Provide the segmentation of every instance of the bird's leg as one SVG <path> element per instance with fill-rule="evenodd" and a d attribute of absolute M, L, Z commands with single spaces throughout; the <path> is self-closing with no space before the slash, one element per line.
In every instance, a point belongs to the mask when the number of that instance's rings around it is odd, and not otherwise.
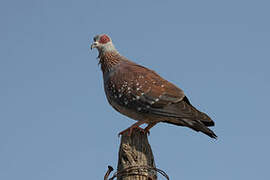
<path fill-rule="evenodd" d="M 148 134 L 149 136 L 150 134 L 150 129 L 158 123 L 156 122 L 152 123 L 147 124 L 149 125 L 144 129 L 144 132 Z"/>
<path fill-rule="evenodd" d="M 128 136 L 131 136 L 133 129 L 137 128 L 143 132 L 145 132 L 145 130 L 143 128 L 139 127 L 141 125 L 147 122 L 143 121 L 139 121 L 133 124 L 133 125 L 126 129 L 122 131 L 118 134 L 118 136 L 122 135 L 126 132 L 128 131 L 128 133 L 129 131 Z"/>

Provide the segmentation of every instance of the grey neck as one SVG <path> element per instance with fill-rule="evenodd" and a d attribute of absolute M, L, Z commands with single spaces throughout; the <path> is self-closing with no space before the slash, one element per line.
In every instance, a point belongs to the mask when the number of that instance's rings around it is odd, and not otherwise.
<path fill-rule="evenodd" d="M 109 42 L 99 48 L 98 50 L 99 52 L 99 56 L 97 57 L 99 57 L 108 52 L 113 52 L 119 54 L 117 50 L 114 46 L 112 42 Z"/>

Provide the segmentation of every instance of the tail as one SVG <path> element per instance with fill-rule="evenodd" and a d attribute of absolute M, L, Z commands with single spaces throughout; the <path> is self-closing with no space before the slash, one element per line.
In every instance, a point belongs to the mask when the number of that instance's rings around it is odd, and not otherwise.
<path fill-rule="evenodd" d="M 187 120 L 189 121 L 187 126 L 196 131 L 199 131 L 207 135 L 212 138 L 217 139 L 217 135 L 210 129 L 201 122 L 196 120 L 195 121 L 193 120 Z"/>
<path fill-rule="evenodd" d="M 185 126 L 190 128 L 198 132 L 200 131 L 201 132 L 207 135 L 212 138 L 217 139 L 217 135 L 203 123 L 197 120 L 186 119 L 183 119 L 179 120 L 177 121 L 179 122 L 173 121 L 174 122 L 170 121 L 164 121 L 167 123 L 176 125 L 181 126 Z"/>
<path fill-rule="evenodd" d="M 206 126 L 214 126 L 215 124 L 213 120 L 206 114 L 198 110 L 193 106 L 191 104 L 187 98 L 188 97 L 184 97 L 183 100 L 166 107 L 161 110 L 157 111 L 155 111 L 156 114 L 161 115 L 166 118 L 165 122 L 172 124 L 174 124 L 180 126 L 185 126 L 190 128 L 196 131 L 199 131 L 207 135 L 212 138 L 217 138 L 217 135 L 210 129 Z"/>
<path fill-rule="evenodd" d="M 181 121 L 183 121 L 184 125 L 196 131 L 200 131 L 205 134 L 212 138 L 217 139 L 217 135 L 210 129 L 206 126 L 214 126 L 215 124 L 213 120 L 206 114 L 196 109 L 190 102 L 186 96 L 180 104 L 179 102 L 180 107 L 182 106 L 186 108 L 188 112 L 191 112 L 189 118 L 181 118 Z M 185 103 L 190 106 L 185 107 Z"/>
<path fill-rule="evenodd" d="M 193 118 L 191 119 L 199 119 L 201 123 L 202 123 L 206 126 L 214 126 L 215 124 L 214 122 L 207 114 L 200 111 L 193 106 L 190 102 L 187 97 L 184 97 L 183 102 L 179 103 L 180 107 L 182 104 L 182 107 L 185 103 L 190 106 L 186 107 L 191 114 L 193 114 Z"/>

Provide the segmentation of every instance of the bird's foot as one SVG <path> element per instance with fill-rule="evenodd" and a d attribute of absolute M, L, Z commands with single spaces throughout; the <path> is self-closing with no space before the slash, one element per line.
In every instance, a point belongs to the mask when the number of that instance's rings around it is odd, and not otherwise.
<path fill-rule="evenodd" d="M 128 132 L 128 136 L 132 136 L 131 135 L 134 129 L 138 129 L 140 132 L 150 134 L 150 132 L 145 130 L 145 129 L 142 128 L 138 126 L 134 126 L 133 128 L 132 126 L 122 131 L 118 134 L 118 136 L 122 135 L 127 132 Z"/>

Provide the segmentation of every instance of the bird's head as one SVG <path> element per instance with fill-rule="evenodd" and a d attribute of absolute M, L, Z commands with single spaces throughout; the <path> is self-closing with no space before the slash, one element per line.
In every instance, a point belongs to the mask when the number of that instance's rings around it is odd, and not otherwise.
<path fill-rule="evenodd" d="M 110 37 L 109 36 L 105 34 L 100 34 L 102 35 L 97 35 L 93 38 L 94 42 L 90 45 L 91 50 L 95 48 L 97 48 L 100 53 L 106 52 L 109 51 L 114 51 L 116 50 L 112 42 Z"/>

